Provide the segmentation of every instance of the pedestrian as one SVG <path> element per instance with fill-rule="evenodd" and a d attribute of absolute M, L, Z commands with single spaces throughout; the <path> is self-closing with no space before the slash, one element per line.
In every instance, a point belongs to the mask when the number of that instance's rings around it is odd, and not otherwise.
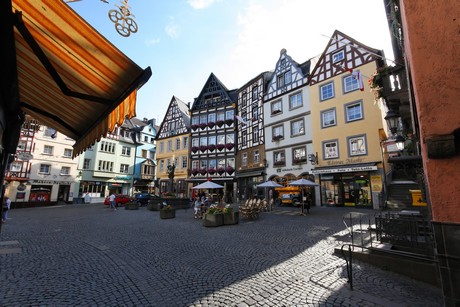
<path fill-rule="evenodd" d="M 8 212 L 10 208 L 11 204 L 11 199 L 10 201 L 9 197 L 5 197 L 4 200 L 3 204 L 3 208 L 2 221 L 5 222 L 8 218 Z"/>
<path fill-rule="evenodd" d="M 117 210 L 116 207 L 115 199 L 116 197 L 114 193 L 113 193 L 109 196 L 110 208 L 114 209 L 113 210 L 113 211 Z"/>
<path fill-rule="evenodd" d="M 194 210 L 195 216 L 194 214 L 195 219 L 201 219 L 202 215 L 201 217 L 201 203 L 199 199 L 197 198 L 195 201 L 194 206 Z"/>

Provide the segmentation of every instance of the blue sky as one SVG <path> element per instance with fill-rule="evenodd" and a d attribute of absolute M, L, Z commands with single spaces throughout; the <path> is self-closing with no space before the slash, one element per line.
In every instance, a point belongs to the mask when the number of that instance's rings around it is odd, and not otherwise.
<path fill-rule="evenodd" d="M 228 89 L 238 88 L 263 71 L 273 70 L 279 57 L 280 50 L 285 48 L 290 56 L 299 64 L 322 53 L 332 34 L 336 29 L 373 48 L 383 49 L 387 58 L 393 59 L 383 0 L 234 0 L 128 0 L 129 6 L 139 29 L 128 37 L 123 37 L 118 34 L 108 16 L 108 10 L 118 9 L 116 5 L 121 6 L 121 0 L 105 0 L 109 3 L 95 0 L 83 0 L 68 4 L 96 29 L 142 68 L 150 66 L 152 70 L 152 76 L 147 84 L 142 87 L 138 94 L 137 111 L 137 118 L 156 118 L 158 125 L 162 120 L 173 95 L 185 102 L 194 102 L 212 71 Z"/>

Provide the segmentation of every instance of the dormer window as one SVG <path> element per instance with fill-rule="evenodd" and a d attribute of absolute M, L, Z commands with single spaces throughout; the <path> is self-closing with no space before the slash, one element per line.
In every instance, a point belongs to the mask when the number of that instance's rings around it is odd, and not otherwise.
<path fill-rule="evenodd" d="M 332 55 L 332 62 L 335 63 L 339 62 L 340 61 L 344 60 L 344 50 L 341 50 L 333 54 Z"/>

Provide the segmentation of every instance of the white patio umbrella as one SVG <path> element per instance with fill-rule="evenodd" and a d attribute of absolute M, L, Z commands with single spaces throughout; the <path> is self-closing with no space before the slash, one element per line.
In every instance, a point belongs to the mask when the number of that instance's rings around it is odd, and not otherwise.
<path fill-rule="evenodd" d="M 224 186 L 217 184 L 211 181 L 207 181 L 194 187 L 192 188 L 195 189 L 219 189 L 224 188 Z"/>
<path fill-rule="evenodd" d="M 304 212 L 304 192 L 303 187 L 319 186 L 320 185 L 312 181 L 302 178 L 295 181 L 289 183 L 288 185 L 293 186 L 301 186 L 302 188 L 302 208 L 301 215 L 305 215 Z"/>
<path fill-rule="evenodd" d="M 283 187 L 283 185 L 277 183 L 271 180 L 264 182 L 258 185 L 257 184 L 257 188 L 265 188 L 265 197 L 267 197 L 267 190 L 270 188 Z M 270 210 L 271 211 L 272 209 L 272 205 L 269 198 Z"/>

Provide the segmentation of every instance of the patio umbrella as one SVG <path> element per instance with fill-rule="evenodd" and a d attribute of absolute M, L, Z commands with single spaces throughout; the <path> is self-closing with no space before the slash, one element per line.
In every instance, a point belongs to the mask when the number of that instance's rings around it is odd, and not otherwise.
<path fill-rule="evenodd" d="M 191 189 L 220 189 L 224 188 L 224 186 L 217 184 L 211 181 L 207 181 L 194 187 Z"/>
<path fill-rule="evenodd" d="M 302 210 L 301 215 L 305 215 L 304 212 L 304 193 L 303 188 L 308 186 L 309 187 L 314 186 L 318 186 L 320 185 L 312 181 L 302 178 L 295 181 L 289 183 L 288 185 L 293 186 L 301 186 L 302 188 Z"/>
<path fill-rule="evenodd" d="M 283 185 L 281 185 L 271 180 L 264 182 L 258 185 L 257 184 L 257 188 L 265 188 L 265 197 L 267 197 L 267 190 L 270 188 L 283 187 Z M 271 207 L 272 204 L 271 203 L 269 199 L 270 207 L 270 212 L 272 208 Z"/>

